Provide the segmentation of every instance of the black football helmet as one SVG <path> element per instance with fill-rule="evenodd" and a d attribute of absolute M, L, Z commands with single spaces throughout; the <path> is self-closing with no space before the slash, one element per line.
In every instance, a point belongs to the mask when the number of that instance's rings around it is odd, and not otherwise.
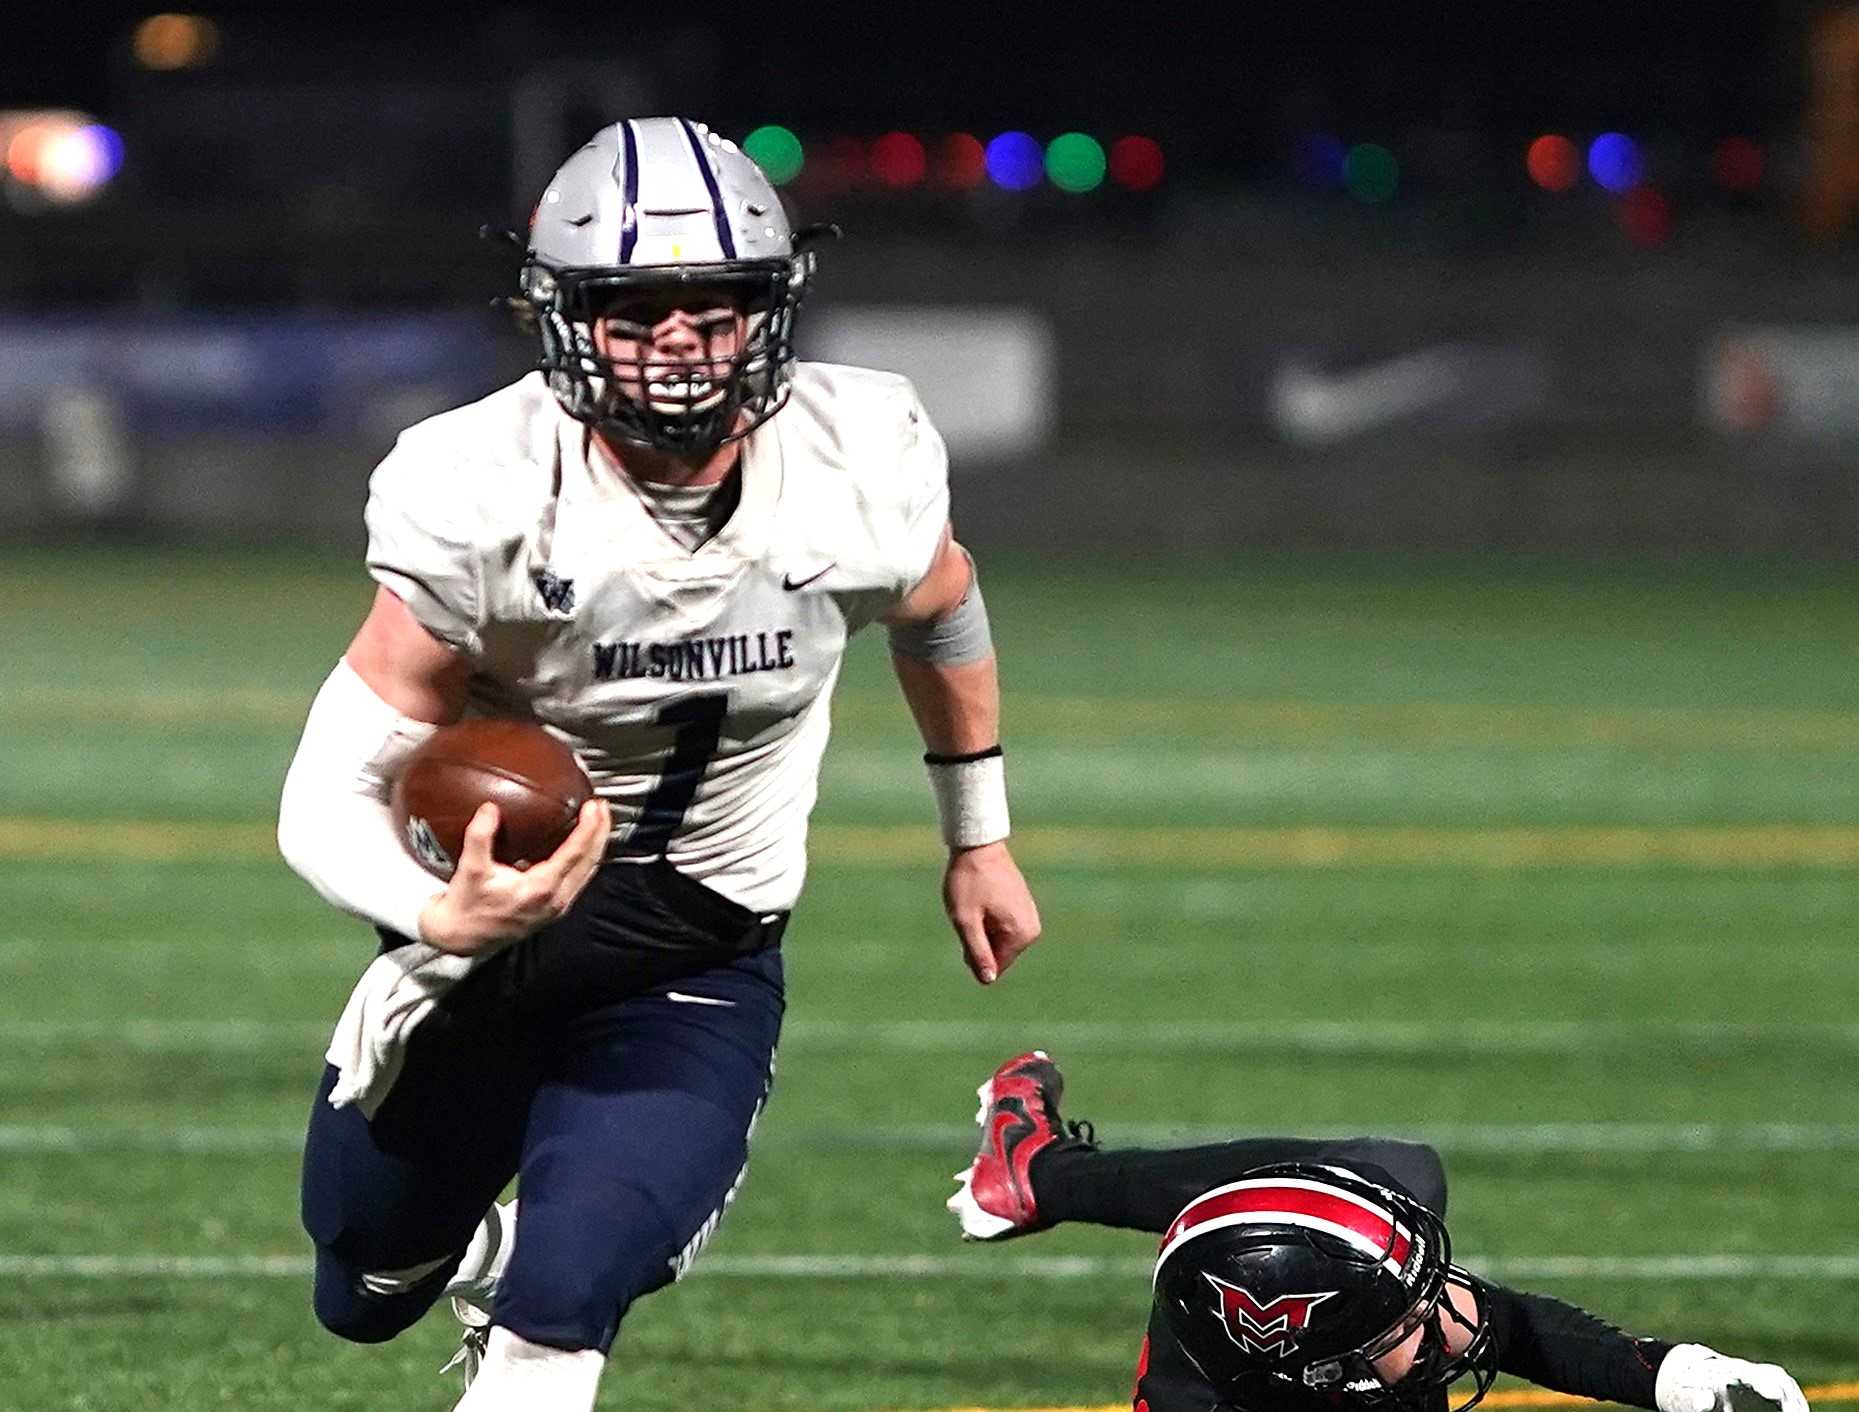
<path fill-rule="evenodd" d="M 1382 1409 L 1469 1408 L 1484 1396 L 1495 1376 L 1496 1351 L 1475 1282 L 1451 1262 L 1448 1237 L 1440 1218 L 1406 1194 L 1338 1166 L 1281 1164 L 1258 1168 L 1195 1199 L 1178 1215 L 1163 1238 L 1154 1276 L 1155 1307 L 1189 1359 L 1235 1407 L 1262 1409 L 1328 1396 Z M 1454 1282 L 1472 1291 L 1480 1313 L 1461 1352 L 1449 1355 L 1440 1321 L 1465 1322 L 1445 1294 Z M 1424 1330 L 1411 1368 L 1393 1382 L 1383 1378 L 1375 1362 L 1407 1341 L 1417 1328 Z M 1444 1388 L 1470 1373 L 1469 1395 L 1449 1402 Z"/>

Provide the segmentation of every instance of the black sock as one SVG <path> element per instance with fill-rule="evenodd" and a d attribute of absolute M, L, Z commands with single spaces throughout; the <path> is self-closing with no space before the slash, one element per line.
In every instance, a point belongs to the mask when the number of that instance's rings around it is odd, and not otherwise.
<path fill-rule="evenodd" d="M 1394 1181 L 1428 1205 L 1444 1209 L 1443 1172 L 1438 1177 L 1438 1192 L 1414 1189 L 1429 1184 L 1439 1162 L 1431 1150 L 1420 1145 L 1373 1139 L 1303 1139 L 1267 1137 L 1185 1148 L 1108 1150 L 1082 1145 L 1053 1145 L 1034 1157 L 1029 1172 L 1039 1213 L 1043 1222 L 1077 1221 L 1160 1234 L 1190 1201 L 1211 1188 L 1236 1180 L 1252 1168 L 1279 1162 L 1339 1162 L 1380 1181 Z M 1390 1168 L 1409 1168 L 1398 1181 L 1390 1176 Z"/>

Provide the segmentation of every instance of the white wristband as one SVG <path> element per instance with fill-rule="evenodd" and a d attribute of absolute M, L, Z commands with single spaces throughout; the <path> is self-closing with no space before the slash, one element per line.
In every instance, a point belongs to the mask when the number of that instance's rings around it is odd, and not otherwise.
<path fill-rule="evenodd" d="M 976 847 L 1005 839 L 1011 833 L 1004 773 L 1004 756 L 998 746 L 978 754 L 952 757 L 930 754 L 925 757 L 944 842 L 951 849 Z"/>

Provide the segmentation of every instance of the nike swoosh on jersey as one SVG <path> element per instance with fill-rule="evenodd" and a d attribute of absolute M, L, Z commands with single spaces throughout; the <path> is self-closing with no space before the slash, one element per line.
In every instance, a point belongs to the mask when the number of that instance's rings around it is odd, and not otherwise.
<path fill-rule="evenodd" d="M 724 1007 L 735 1007 L 736 1001 L 721 998 L 695 995 L 673 990 L 666 993 L 666 999 L 678 1003 Z"/>
<path fill-rule="evenodd" d="M 822 568 L 804 578 L 797 580 L 790 574 L 784 574 L 782 582 L 783 588 L 788 591 L 795 591 L 819 579 L 836 567 L 836 561 L 832 561 Z"/>

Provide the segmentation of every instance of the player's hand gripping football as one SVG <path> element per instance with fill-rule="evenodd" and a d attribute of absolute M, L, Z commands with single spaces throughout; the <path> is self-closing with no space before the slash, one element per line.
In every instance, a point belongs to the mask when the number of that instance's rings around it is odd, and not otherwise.
<path fill-rule="evenodd" d="M 1040 936 L 1041 924 L 1037 907 L 1021 873 L 1004 841 L 951 852 L 943 883 L 943 896 L 946 912 L 960 939 L 967 965 L 981 984 L 991 984 Z"/>
<path fill-rule="evenodd" d="M 1809 1404 L 1795 1379 L 1778 1365 L 1756 1363 L 1724 1355 L 1701 1344 L 1675 1344 L 1658 1368 L 1654 1397 L 1660 1412 L 1808 1412 Z"/>
<path fill-rule="evenodd" d="M 420 917 L 423 939 L 440 950 L 467 956 L 496 949 L 535 932 L 564 915 L 599 867 L 611 829 L 611 816 L 606 802 L 596 797 L 583 804 L 573 831 L 548 858 L 527 867 L 507 866 L 492 859 L 492 846 L 499 824 L 499 810 L 493 802 L 481 805 L 466 828 L 460 860 L 445 890 L 427 903 Z"/>

